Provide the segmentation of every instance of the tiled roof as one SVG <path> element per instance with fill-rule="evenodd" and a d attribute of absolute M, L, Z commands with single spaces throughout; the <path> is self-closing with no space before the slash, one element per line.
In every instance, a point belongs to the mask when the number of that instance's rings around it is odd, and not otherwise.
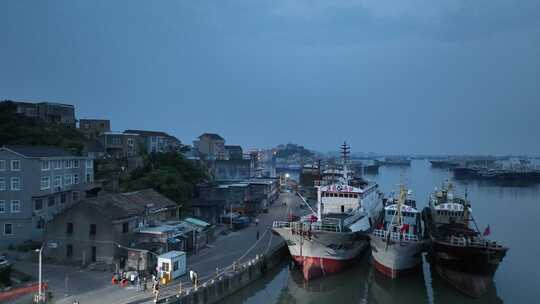
<path fill-rule="evenodd" d="M 152 213 L 164 209 L 172 208 L 178 206 L 175 202 L 169 199 L 152 189 L 146 189 L 138 191 L 126 193 L 112 194 L 106 194 L 92 198 L 87 198 L 80 201 L 78 205 L 83 203 L 87 206 L 92 206 L 106 217 L 116 220 L 136 216 L 143 215 L 147 212 Z"/>
<path fill-rule="evenodd" d="M 0 149 L 6 149 L 21 155 L 25 157 L 33 158 L 34 157 L 56 157 L 75 156 L 62 148 L 54 146 L 41 146 L 19 145 L 4 145 Z"/>

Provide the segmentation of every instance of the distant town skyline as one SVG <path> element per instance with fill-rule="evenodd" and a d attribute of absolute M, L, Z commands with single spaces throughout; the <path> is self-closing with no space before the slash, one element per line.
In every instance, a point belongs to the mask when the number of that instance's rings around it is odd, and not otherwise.
<path fill-rule="evenodd" d="M 268 148 L 291 141 L 320 152 L 335 151 L 345 139 L 354 152 L 373 152 L 391 154 L 540 154 L 540 142 L 538 138 L 540 106 L 540 2 L 532 0 L 514 1 L 429 1 L 389 2 L 362 0 L 356 1 L 201 1 L 197 2 L 94 1 L 84 2 L 63 0 L 42 2 L 5 0 L 0 3 L 0 99 L 61 102 L 75 105 L 77 118 L 110 118 L 113 130 L 138 129 L 164 131 L 189 144 L 202 133 L 219 133 L 230 144 L 239 144 L 246 148 Z"/>

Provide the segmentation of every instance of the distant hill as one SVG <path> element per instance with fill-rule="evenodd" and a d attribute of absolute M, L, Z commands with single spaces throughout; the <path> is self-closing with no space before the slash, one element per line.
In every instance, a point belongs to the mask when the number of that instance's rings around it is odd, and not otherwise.
<path fill-rule="evenodd" d="M 315 154 L 313 152 L 307 149 L 300 145 L 290 143 L 286 145 L 281 145 L 277 147 L 276 156 L 278 158 L 288 158 L 296 154 L 297 155 L 304 157 L 311 157 Z"/>

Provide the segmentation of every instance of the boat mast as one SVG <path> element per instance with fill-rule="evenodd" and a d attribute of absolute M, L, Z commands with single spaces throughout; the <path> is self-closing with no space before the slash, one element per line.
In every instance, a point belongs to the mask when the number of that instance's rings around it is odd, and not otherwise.
<path fill-rule="evenodd" d="M 349 185 L 349 174 L 347 164 L 348 157 L 350 153 L 350 146 L 347 145 L 346 141 L 344 141 L 344 142 L 341 146 L 341 151 L 343 164 L 343 168 L 345 180 L 345 184 L 348 185 Z"/>

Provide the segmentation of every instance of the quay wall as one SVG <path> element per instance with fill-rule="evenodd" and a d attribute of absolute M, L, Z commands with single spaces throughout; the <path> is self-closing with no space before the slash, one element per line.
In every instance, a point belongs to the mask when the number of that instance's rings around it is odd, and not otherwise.
<path fill-rule="evenodd" d="M 283 242 L 278 246 L 265 255 L 261 255 L 239 266 L 236 272 L 232 273 L 227 273 L 217 278 L 203 284 L 196 290 L 191 290 L 187 292 L 183 292 L 179 295 L 171 296 L 159 300 L 158 303 L 181 304 L 210 304 L 217 303 L 236 292 L 247 286 L 262 277 L 268 272 L 280 264 L 289 254 L 286 244 Z"/>

